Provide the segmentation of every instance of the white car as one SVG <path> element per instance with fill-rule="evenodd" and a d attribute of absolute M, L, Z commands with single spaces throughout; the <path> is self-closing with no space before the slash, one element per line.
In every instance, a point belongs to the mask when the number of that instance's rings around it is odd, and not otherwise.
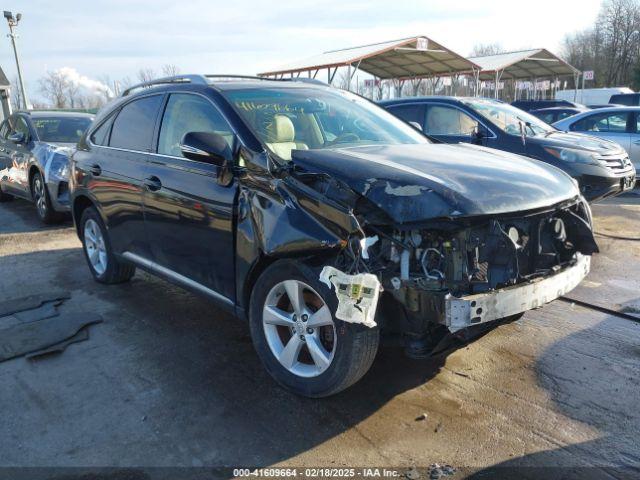
<path fill-rule="evenodd" d="M 559 130 L 585 133 L 613 141 L 621 145 L 627 152 L 636 169 L 640 168 L 640 107 L 608 107 L 586 111 L 566 118 L 554 123 L 553 126 Z"/>

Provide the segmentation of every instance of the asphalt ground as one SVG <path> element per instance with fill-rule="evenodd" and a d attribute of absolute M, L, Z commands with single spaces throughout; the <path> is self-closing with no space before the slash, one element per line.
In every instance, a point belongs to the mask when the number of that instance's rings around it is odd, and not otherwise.
<path fill-rule="evenodd" d="M 532 466 L 534 478 L 569 478 L 568 472 L 579 472 L 575 478 L 621 478 L 640 467 L 640 323 L 567 301 L 556 301 L 512 323 L 501 325 L 472 343 L 423 361 L 408 360 L 398 348 L 382 348 L 371 370 L 359 383 L 339 395 L 321 400 L 298 398 L 277 387 L 261 366 L 251 344 L 247 325 L 230 317 L 208 301 L 139 271 L 130 283 L 114 287 L 93 282 L 72 225 L 42 227 L 31 204 L 18 200 L 0 205 L 0 300 L 68 289 L 72 297 L 59 308 L 62 313 L 90 311 L 101 314 L 105 322 L 90 327 L 90 340 L 69 346 L 64 353 L 37 360 L 18 358 L 0 363 L 0 467 L 124 467 L 291 466 L 424 467 L 435 463 L 456 466 L 458 476 L 491 474 L 508 467 Z M 640 317 L 640 196 L 633 194 L 593 206 L 601 253 L 594 256 L 592 273 L 569 297 Z"/>

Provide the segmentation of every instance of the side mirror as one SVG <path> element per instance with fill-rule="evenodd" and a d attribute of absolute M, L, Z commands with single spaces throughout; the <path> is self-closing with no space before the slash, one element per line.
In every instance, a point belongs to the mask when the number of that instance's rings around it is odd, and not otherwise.
<path fill-rule="evenodd" d="M 422 133 L 423 133 L 423 129 L 421 125 L 418 122 L 412 121 L 407 122 L 414 128 L 418 131 Z"/>
<path fill-rule="evenodd" d="M 486 137 L 486 135 L 483 128 L 478 124 L 474 128 L 471 133 L 472 138 L 474 142 L 474 143 L 478 143 L 478 144 L 482 142 L 482 139 Z"/>
<path fill-rule="evenodd" d="M 180 149 L 184 157 L 191 160 L 203 162 L 219 166 L 221 167 L 233 161 L 233 153 L 231 148 L 223 136 L 212 132 L 187 132 L 184 136 L 180 144 Z"/>
<path fill-rule="evenodd" d="M 19 144 L 25 143 L 26 139 L 26 135 L 22 132 L 15 132 L 8 136 L 8 139 L 14 143 Z"/>

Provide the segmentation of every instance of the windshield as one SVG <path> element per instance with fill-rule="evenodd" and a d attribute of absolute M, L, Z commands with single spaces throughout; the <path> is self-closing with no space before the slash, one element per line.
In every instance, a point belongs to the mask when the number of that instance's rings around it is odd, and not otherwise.
<path fill-rule="evenodd" d="M 302 149 L 325 149 L 378 144 L 407 144 L 430 143 L 424 136 L 405 123 L 379 107 L 353 94 L 339 90 L 320 88 L 266 88 L 258 89 L 228 91 L 224 94 L 268 149 L 284 160 L 291 160 L 291 150 Z"/>
<path fill-rule="evenodd" d="M 521 135 L 521 125 L 524 130 L 525 135 L 533 136 L 545 134 L 556 130 L 555 129 L 536 117 L 526 112 L 507 104 L 489 100 L 474 99 L 472 100 L 467 100 L 466 104 L 480 115 L 490 121 L 507 134 L 516 135 Z"/>
<path fill-rule="evenodd" d="M 81 136 L 91 123 L 92 119 L 88 117 L 38 117 L 33 119 L 33 124 L 37 132 L 38 137 L 42 142 L 57 143 L 77 143 Z"/>

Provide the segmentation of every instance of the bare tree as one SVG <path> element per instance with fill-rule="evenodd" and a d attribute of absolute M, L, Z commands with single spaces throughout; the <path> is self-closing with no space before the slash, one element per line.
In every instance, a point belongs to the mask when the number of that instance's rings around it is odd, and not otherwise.
<path fill-rule="evenodd" d="M 180 68 L 173 64 L 164 64 L 161 69 L 163 76 L 165 76 L 169 77 L 178 75 L 180 72 Z"/>
<path fill-rule="evenodd" d="M 39 81 L 40 91 L 44 98 L 49 101 L 54 108 L 67 108 L 67 96 L 69 85 L 69 80 L 58 72 L 54 72 L 48 71 Z"/>
<path fill-rule="evenodd" d="M 142 68 L 138 71 L 137 76 L 139 81 L 142 82 L 147 82 L 157 78 L 157 76 L 154 70 L 150 68 Z"/>
<path fill-rule="evenodd" d="M 342 68 L 336 76 L 333 83 L 334 86 L 341 89 L 348 90 L 350 85 L 350 73 L 348 68 Z"/>
<path fill-rule="evenodd" d="M 81 101 L 80 92 L 80 87 L 77 83 L 67 80 L 65 83 L 64 91 L 66 98 L 67 103 L 70 108 L 84 108 L 77 105 Z"/>
<path fill-rule="evenodd" d="M 22 91 L 19 84 L 18 78 L 15 76 L 11 82 L 11 96 L 10 100 L 11 104 L 13 110 L 19 110 L 24 107 L 23 102 L 22 95 Z"/>
<path fill-rule="evenodd" d="M 592 27 L 565 37 L 563 48 L 563 53 L 567 61 L 580 70 L 594 70 L 595 74 L 594 86 L 619 86 L 632 84 L 635 78 L 634 72 L 640 69 L 640 0 L 605 0 L 602 5 L 596 21 Z"/>
<path fill-rule="evenodd" d="M 469 56 L 471 57 L 475 57 L 493 55 L 503 53 L 506 51 L 500 43 L 495 43 L 487 44 L 477 43 L 473 48 Z"/>

